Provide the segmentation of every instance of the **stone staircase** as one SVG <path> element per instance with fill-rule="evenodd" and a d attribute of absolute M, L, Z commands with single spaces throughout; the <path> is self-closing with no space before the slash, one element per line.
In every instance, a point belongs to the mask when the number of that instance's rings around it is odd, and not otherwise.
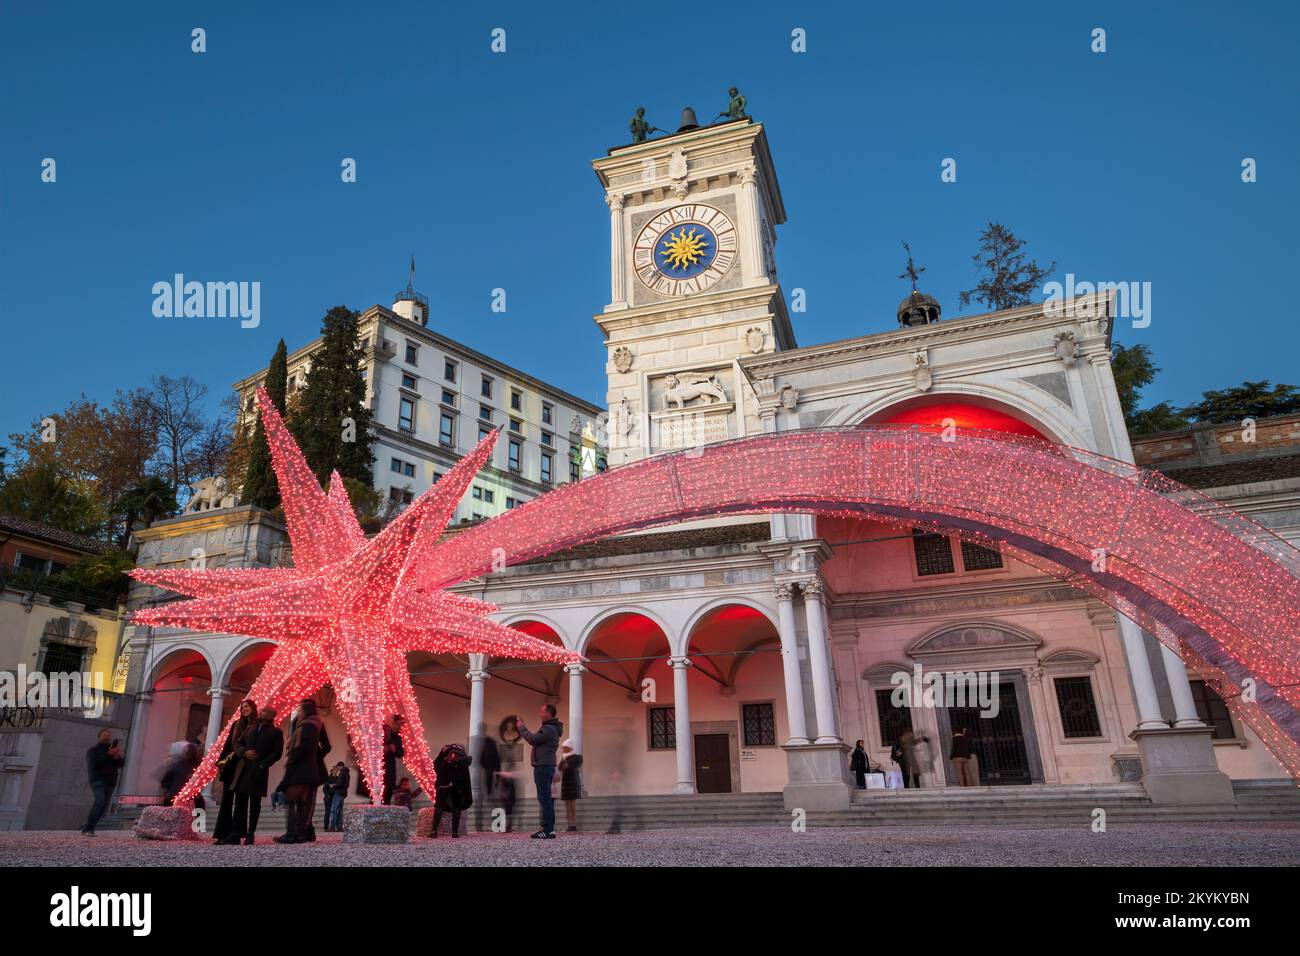
<path fill-rule="evenodd" d="M 1235 803 L 1232 807 L 1154 805 L 1140 784 L 981 787 L 890 791 L 855 791 L 850 808 L 834 811 L 809 811 L 807 823 L 815 826 L 980 825 L 1025 826 L 1087 823 L 1096 807 L 1106 810 L 1107 823 L 1272 822 L 1300 822 L 1300 787 L 1284 780 L 1234 782 Z M 779 792 L 734 794 L 589 797 L 579 802 L 579 829 L 588 832 L 605 832 L 617 817 L 625 830 L 691 827 L 786 826 L 792 821 Z M 538 807 L 532 797 L 517 802 L 514 829 L 531 833 L 538 825 Z M 258 830 L 265 839 L 284 831 L 284 812 L 264 804 Z M 142 808 L 125 806 L 101 821 L 100 830 L 130 828 Z M 557 801 L 557 829 L 565 829 L 564 806 Z M 472 830 L 475 815 L 473 807 L 465 815 L 464 823 Z M 323 808 L 318 805 L 315 826 L 323 830 Z M 421 796 L 414 802 L 415 811 L 431 804 Z M 490 808 L 484 808 L 484 826 L 490 825 Z"/>

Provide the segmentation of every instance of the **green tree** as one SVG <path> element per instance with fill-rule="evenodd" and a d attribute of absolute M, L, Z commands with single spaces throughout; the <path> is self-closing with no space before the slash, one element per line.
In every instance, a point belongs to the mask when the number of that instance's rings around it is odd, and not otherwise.
<path fill-rule="evenodd" d="M 260 414 L 257 418 L 241 493 L 242 504 L 251 504 L 272 511 L 280 505 L 280 495 Z M 284 341 L 280 339 L 269 365 L 265 385 L 266 390 L 278 412 L 284 416 L 287 385 L 287 351 Z"/>
<path fill-rule="evenodd" d="M 326 313 L 323 320 L 321 345 L 311 356 L 311 367 L 298 411 L 290 426 L 317 478 L 325 485 L 332 470 L 372 487 L 374 455 L 371 450 L 371 412 L 366 406 L 366 381 L 363 375 L 364 360 L 363 347 L 358 338 L 358 314 L 344 306 L 336 306 Z"/>
<path fill-rule="evenodd" d="M 1238 422 L 1248 417 L 1257 419 L 1266 417 L 1300 412 L 1300 391 L 1293 385 L 1279 384 L 1270 388 L 1268 380 L 1244 382 L 1241 386 L 1203 392 L 1201 401 L 1187 406 L 1181 410 L 1182 414 L 1199 424 L 1215 424 Z"/>
<path fill-rule="evenodd" d="M 1181 411 L 1168 402 L 1162 402 L 1149 408 L 1137 410 L 1132 416 L 1125 416 L 1130 435 L 1141 435 L 1187 428 L 1191 423 Z"/>
<path fill-rule="evenodd" d="M 143 520 L 147 526 L 162 517 L 179 511 L 174 488 L 159 476 L 149 476 L 123 494 L 117 504 L 117 512 L 124 517 L 124 526 L 117 545 L 124 550 L 127 545 L 136 520 Z"/>
<path fill-rule="evenodd" d="M 63 477 L 51 456 L 30 458 L 22 468 L 8 477 L 0 488 L 0 512 L 31 520 L 77 534 L 95 536 L 102 532 L 107 516 L 101 504 L 90 491 Z"/>
<path fill-rule="evenodd" d="M 992 312 L 1028 304 L 1040 296 L 1043 282 L 1054 273 L 1056 266 L 1055 260 L 1044 269 L 1033 260 L 1026 261 L 1025 243 L 1003 225 L 990 222 L 981 235 L 979 251 L 972 259 L 980 276 L 980 282 L 972 289 L 959 293 L 959 305 L 964 310 L 972 300 L 984 303 Z"/>

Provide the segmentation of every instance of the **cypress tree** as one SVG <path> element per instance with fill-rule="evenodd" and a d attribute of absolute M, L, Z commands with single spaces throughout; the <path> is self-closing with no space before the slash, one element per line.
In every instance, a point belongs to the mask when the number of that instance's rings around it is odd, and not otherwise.
<path fill-rule="evenodd" d="M 280 505 L 280 496 L 260 413 L 256 422 L 242 494 L 242 502 L 273 510 Z M 282 338 L 269 364 L 265 387 L 278 411 L 283 415 L 285 411 L 287 383 L 287 349 Z"/>
<path fill-rule="evenodd" d="M 344 306 L 336 306 L 326 313 L 323 321 L 321 346 L 312 354 L 311 367 L 298 410 L 290 426 L 317 478 L 325 485 L 332 470 L 337 469 L 342 477 L 355 479 L 368 487 L 373 487 L 373 454 L 371 450 L 371 413 L 365 403 L 364 352 L 358 337 L 358 314 Z"/>

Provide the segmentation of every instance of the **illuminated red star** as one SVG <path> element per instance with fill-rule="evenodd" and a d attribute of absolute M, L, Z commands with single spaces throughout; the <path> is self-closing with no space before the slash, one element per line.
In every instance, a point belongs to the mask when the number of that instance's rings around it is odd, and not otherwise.
<path fill-rule="evenodd" d="M 273 707 L 282 721 L 297 701 L 330 684 L 366 784 L 376 803 L 383 793 L 383 720 L 399 712 L 406 720 L 404 763 L 427 793 L 434 793 L 434 773 L 407 665 L 408 651 L 486 655 L 566 663 L 581 660 L 580 655 L 488 619 L 495 605 L 441 589 L 420 588 L 415 584 L 416 570 L 439 566 L 439 539 L 471 480 L 489 457 L 498 428 L 371 540 L 365 538 L 336 471 L 325 493 L 264 390 L 258 389 L 258 403 L 280 490 L 294 557 L 293 568 L 186 570 L 135 569 L 133 578 L 195 598 L 134 613 L 133 623 L 267 638 L 278 645 L 248 694 L 260 706 Z M 233 717 L 175 800 L 187 802 L 215 775 L 215 764 Z M 400 604 L 401 620 L 393 611 Z"/>

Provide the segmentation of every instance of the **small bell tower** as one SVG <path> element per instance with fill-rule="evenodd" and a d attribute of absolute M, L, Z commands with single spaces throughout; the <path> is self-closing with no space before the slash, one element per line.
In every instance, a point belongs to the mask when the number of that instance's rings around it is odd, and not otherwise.
<path fill-rule="evenodd" d="M 392 311 L 399 316 L 427 327 L 429 315 L 427 297 L 415 291 L 413 285 L 415 266 L 412 253 L 407 288 L 398 292 L 395 297 Z"/>

